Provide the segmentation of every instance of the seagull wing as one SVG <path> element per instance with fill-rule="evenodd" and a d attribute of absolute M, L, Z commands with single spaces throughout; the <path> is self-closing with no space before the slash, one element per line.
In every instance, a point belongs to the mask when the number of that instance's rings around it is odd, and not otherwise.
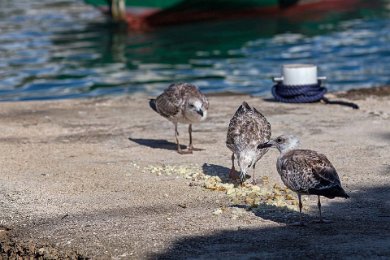
<path fill-rule="evenodd" d="M 295 191 L 305 193 L 325 196 L 331 198 L 338 196 L 345 197 L 345 193 L 341 187 L 340 180 L 336 170 L 326 156 L 311 150 L 295 150 L 285 154 L 281 159 L 281 163 L 277 166 L 280 169 L 283 182 L 290 188 Z"/>
<path fill-rule="evenodd" d="M 181 111 L 181 107 L 183 103 L 183 98 L 181 94 L 181 89 L 176 86 L 178 85 L 173 84 L 167 88 L 161 95 L 156 98 L 156 104 L 158 112 L 163 116 L 167 118 L 170 118 L 175 116 Z"/>
<path fill-rule="evenodd" d="M 253 109 L 244 101 L 238 109 L 230 121 L 227 134 L 227 139 L 226 144 L 231 150 L 235 150 L 234 147 L 238 150 L 242 150 L 251 147 L 256 150 L 259 143 L 263 143 L 269 140 L 271 135 L 271 127 L 269 123 L 265 117 L 259 112 L 255 109 Z"/>

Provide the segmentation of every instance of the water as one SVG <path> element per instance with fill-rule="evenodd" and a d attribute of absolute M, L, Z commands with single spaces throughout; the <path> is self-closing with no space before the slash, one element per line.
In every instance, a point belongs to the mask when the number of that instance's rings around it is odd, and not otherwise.
<path fill-rule="evenodd" d="M 226 21 L 216 21 L 166 27 L 142 33 L 129 31 L 109 23 L 98 11 L 75 0 L 43 0 L 39 1 L 23 0 L 0 0 L 0 100 L 30 100 L 89 97 L 108 95 L 155 95 L 174 81 L 187 81 L 195 83 L 206 93 L 231 91 L 267 96 L 272 85 L 271 77 L 280 75 L 280 65 L 287 63 L 314 63 L 319 65 L 320 74 L 329 77 L 326 85 L 330 91 L 385 85 L 390 83 L 390 1 L 368 1 L 368 5 L 348 10 L 315 13 L 310 16 L 306 15 L 254 18 Z"/>

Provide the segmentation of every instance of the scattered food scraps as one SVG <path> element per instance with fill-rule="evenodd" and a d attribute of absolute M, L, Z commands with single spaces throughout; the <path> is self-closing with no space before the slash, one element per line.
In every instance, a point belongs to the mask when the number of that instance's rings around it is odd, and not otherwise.
<path fill-rule="evenodd" d="M 148 166 L 143 169 L 143 172 L 166 176 L 175 175 L 181 176 L 198 184 L 196 185 L 192 182 L 192 186 L 201 186 L 208 190 L 225 192 L 226 194 L 234 204 L 245 204 L 249 206 L 253 209 L 265 205 L 288 208 L 288 209 L 297 211 L 297 201 L 295 193 L 285 187 L 275 184 L 270 183 L 268 176 L 262 176 L 259 186 L 245 183 L 241 186 L 236 186 L 232 183 L 229 183 L 228 173 L 221 173 L 216 171 L 204 172 L 203 168 L 193 164 L 183 165 L 154 165 Z M 223 210 L 219 211 L 217 210 L 213 212 L 214 215 L 221 214 Z"/>

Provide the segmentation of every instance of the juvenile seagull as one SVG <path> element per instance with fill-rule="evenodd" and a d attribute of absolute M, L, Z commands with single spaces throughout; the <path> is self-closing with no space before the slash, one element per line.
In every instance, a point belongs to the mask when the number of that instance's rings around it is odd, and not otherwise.
<path fill-rule="evenodd" d="M 249 168 L 253 168 L 252 182 L 256 184 L 255 175 L 255 168 L 257 161 L 269 150 L 266 148 L 262 149 L 258 149 L 259 144 L 265 143 L 270 140 L 271 132 L 271 125 L 267 120 L 256 108 L 252 108 L 244 101 L 235 113 L 230 122 L 227 133 L 226 145 L 232 152 L 231 162 L 232 160 L 232 166 L 229 174 L 230 178 L 234 179 L 236 174 L 234 164 L 235 155 L 237 156 L 238 164 L 240 168 L 240 181 L 243 183 Z"/>
<path fill-rule="evenodd" d="M 299 144 L 299 140 L 295 136 L 287 135 L 283 135 L 266 143 L 259 145 L 259 148 L 274 147 L 280 151 L 280 154 L 277 160 L 277 170 L 280 175 L 283 182 L 288 188 L 296 192 L 299 200 L 300 220 L 300 225 L 303 225 L 302 216 L 302 208 L 301 195 L 318 195 L 319 222 L 326 222 L 322 219 L 320 196 L 324 196 L 331 199 L 337 197 L 350 198 L 348 196 L 342 187 L 338 174 L 333 166 L 326 156 L 311 150 L 295 149 Z"/>
<path fill-rule="evenodd" d="M 175 127 L 175 135 L 178 153 L 182 154 L 191 153 L 194 149 L 192 142 L 192 123 L 198 123 L 206 119 L 209 103 L 205 95 L 200 92 L 196 86 L 188 83 L 176 83 L 170 85 L 164 92 L 155 99 L 150 100 L 149 104 L 152 109 L 173 123 Z M 188 151 L 183 151 L 180 146 L 178 136 L 179 134 L 177 128 L 177 123 L 189 124 L 189 142 Z"/>

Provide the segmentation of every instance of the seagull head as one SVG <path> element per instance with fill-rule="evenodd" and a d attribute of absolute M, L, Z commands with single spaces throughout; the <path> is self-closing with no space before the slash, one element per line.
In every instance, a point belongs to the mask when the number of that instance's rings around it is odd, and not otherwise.
<path fill-rule="evenodd" d="M 299 140 L 296 136 L 290 135 L 282 135 L 265 143 L 259 145 L 257 149 L 262 149 L 270 147 L 272 147 L 276 148 L 282 153 L 292 150 L 298 147 L 299 145 Z"/>
<path fill-rule="evenodd" d="M 239 154 L 238 158 L 238 164 L 240 168 L 240 182 L 242 183 L 246 180 L 247 174 L 249 170 L 253 165 L 254 167 L 254 162 L 255 154 L 253 154 L 249 152 L 245 153 L 246 152 Z"/>
<path fill-rule="evenodd" d="M 194 122 L 197 122 L 205 120 L 207 116 L 207 110 L 204 103 L 200 99 L 196 98 L 191 98 L 193 99 L 189 99 L 186 105 L 185 114 L 187 118 Z"/>

